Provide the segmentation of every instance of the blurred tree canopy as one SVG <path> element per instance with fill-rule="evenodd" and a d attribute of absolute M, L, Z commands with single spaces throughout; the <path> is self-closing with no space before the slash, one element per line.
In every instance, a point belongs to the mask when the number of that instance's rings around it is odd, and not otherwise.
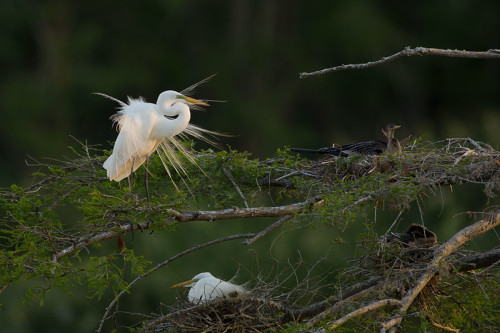
<path fill-rule="evenodd" d="M 405 59 L 391 65 L 366 71 L 346 72 L 314 79 L 300 80 L 297 73 L 348 63 L 359 63 L 381 58 L 409 46 L 486 50 L 500 45 L 500 24 L 497 15 L 500 10 L 499 1 L 442 1 L 438 3 L 427 1 L 411 4 L 362 1 L 321 1 L 315 2 L 266 0 L 213 1 L 107 2 L 25 1 L 3 0 L 0 12 L 0 62 L 2 69 L 0 80 L 0 108 L 2 112 L 0 153 L 3 160 L 9 160 L 1 176 L 1 184 L 6 185 L 19 180 L 28 173 L 24 161 L 26 155 L 45 156 L 63 154 L 71 142 L 70 135 L 106 146 L 116 137 L 108 117 L 114 113 L 114 107 L 91 92 L 102 92 L 123 100 L 128 95 L 154 101 L 160 92 L 167 89 L 180 90 L 214 73 L 219 75 L 196 96 L 228 101 L 214 105 L 210 112 L 194 114 L 192 122 L 237 136 L 225 142 L 234 148 L 248 150 L 258 156 L 268 155 L 283 145 L 321 146 L 355 140 L 380 138 L 380 128 L 388 122 L 402 123 L 404 133 L 424 136 L 433 139 L 449 136 L 472 136 L 479 140 L 494 142 L 499 140 L 499 84 L 500 66 L 497 61 L 435 58 Z"/>
<path fill-rule="evenodd" d="M 167 89 L 180 90 L 214 73 L 219 74 L 192 97 L 227 101 L 213 104 L 206 112 L 193 112 L 192 122 L 209 129 L 234 134 L 222 144 L 259 157 L 271 156 L 279 147 L 292 146 L 316 148 L 338 143 L 381 138 L 380 127 L 391 122 L 403 125 L 400 135 L 435 140 L 451 137 L 472 137 L 498 148 L 500 137 L 500 62 L 495 60 L 428 57 L 403 59 L 389 65 L 362 71 L 348 71 L 300 81 L 298 73 L 349 63 L 360 63 L 378 59 L 410 46 L 484 50 L 500 47 L 500 3 L 496 1 L 423 1 L 415 3 L 356 1 L 241 0 L 233 1 L 101 1 L 71 2 L 59 0 L 36 1 L 3 0 L 0 5 L 0 113 L 0 158 L 4 163 L 0 177 L 0 186 L 31 184 L 33 168 L 26 167 L 27 156 L 57 158 L 73 154 L 67 147 L 77 145 L 72 137 L 109 150 L 117 134 L 108 118 L 115 113 L 115 105 L 91 93 L 102 92 L 123 100 L 129 96 L 155 101 L 159 93 Z M 201 271 L 208 270 L 221 277 L 229 278 L 241 267 L 259 266 L 259 253 L 268 253 L 270 257 L 312 261 L 328 252 L 334 254 L 329 264 L 337 265 L 357 253 L 351 244 L 336 244 L 324 230 L 311 228 L 302 234 L 290 233 L 286 239 L 257 243 L 252 251 L 225 244 L 190 257 L 194 267 L 185 268 L 185 263 L 174 263 L 169 267 L 176 276 L 168 276 L 168 282 L 188 278 Z M 73 329 L 78 321 L 81 333 L 93 330 L 111 296 L 106 294 L 101 302 L 87 301 L 87 290 L 74 290 L 71 297 L 57 291 L 46 297 L 44 307 L 19 305 L 24 289 L 31 285 L 29 281 L 2 294 L 0 321 L 12 330 L 56 332 Z M 468 184 L 451 192 L 441 193 L 424 205 L 426 223 L 444 240 L 471 220 L 455 214 L 470 210 L 482 210 L 487 205 L 481 189 Z M 146 256 L 159 260 L 221 232 L 218 226 L 194 223 L 180 228 L 175 237 L 151 238 L 137 233 L 132 243 Z M 162 276 L 154 276 L 130 305 L 125 298 L 121 304 L 131 311 L 143 312 L 147 306 L 154 309 L 160 300 L 168 303 L 174 296 L 168 292 Z M 385 222 L 375 226 L 376 232 L 384 232 L 397 214 L 379 211 L 376 219 Z M 359 241 L 359 232 L 353 227 L 341 236 L 346 243 Z M 405 214 L 406 222 L 421 220 L 420 207 L 413 207 Z M 207 263 L 205 257 L 222 253 L 230 254 L 223 262 Z M 474 247 L 489 246 L 499 240 L 486 235 Z M 238 232 L 242 227 L 227 223 L 224 232 Z M 256 231 L 269 222 L 265 219 L 255 224 Z"/>

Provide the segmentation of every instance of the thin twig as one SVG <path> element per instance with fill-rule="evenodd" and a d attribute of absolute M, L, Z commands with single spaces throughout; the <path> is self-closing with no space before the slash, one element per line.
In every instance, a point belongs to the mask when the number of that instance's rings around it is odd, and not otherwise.
<path fill-rule="evenodd" d="M 238 234 L 224 237 L 220 238 L 204 243 L 195 246 L 191 248 L 177 254 L 158 264 L 152 268 L 148 271 L 142 274 L 137 277 L 131 282 L 119 293 L 116 296 L 113 300 L 108 306 L 100 322 L 97 332 L 101 332 L 105 321 L 106 321 L 110 312 L 113 307 L 125 293 L 129 291 L 134 284 L 135 284 L 164 266 L 194 251 L 220 243 L 232 240 L 246 238 L 250 238 L 256 235 L 251 233 L 249 234 Z"/>
<path fill-rule="evenodd" d="M 304 72 L 299 74 L 301 79 L 318 76 L 332 72 L 354 69 L 365 69 L 375 67 L 395 60 L 403 57 L 416 56 L 427 56 L 431 55 L 464 58 L 500 59 L 500 51 L 496 49 L 495 50 L 491 49 L 486 51 L 476 51 L 456 50 L 419 47 L 412 48 L 408 46 L 403 50 L 387 57 L 384 57 L 379 60 L 358 64 L 348 64 L 320 70 L 308 73 Z"/>
<path fill-rule="evenodd" d="M 232 176 L 226 168 L 222 167 L 222 170 L 226 176 L 230 181 L 236 190 L 240 197 L 244 203 L 246 208 L 249 208 L 249 206 L 247 202 L 245 197 L 238 186 L 234 180 Z"/>
<path fill-rule="evenodd" d="M 294 215 L 286 215 L 260 232 L 255 236 L 254 237 L 243 242 L 243 244 L 248 245 L 252 244 L 253 243 L 265 235 L 269 233 L 278 227 L 294 217 Z"/>

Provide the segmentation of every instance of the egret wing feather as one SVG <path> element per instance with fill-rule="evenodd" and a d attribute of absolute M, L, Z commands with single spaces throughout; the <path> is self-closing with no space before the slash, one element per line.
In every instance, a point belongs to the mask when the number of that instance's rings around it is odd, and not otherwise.
<path fill-rule="evenodd" d="M 129 103 L 121 106 L 120 110 L 111 118 L 117 127 L 119 134 L 114 147 L 112 155 L 106 160 L 103 166 L 107 171 L 108 177 L 112 180 L 120 181 L 141 166 L 149 155 L 149 153 L 157 148 L 161 140 L 155 139 L 148 139 L 152 126 L 150 125 L 157 121 L 157 116 L 154 110 L 156 106 L 150 103 L 145 103 L 139 99 L 133 99 L 129 98 Z"/>

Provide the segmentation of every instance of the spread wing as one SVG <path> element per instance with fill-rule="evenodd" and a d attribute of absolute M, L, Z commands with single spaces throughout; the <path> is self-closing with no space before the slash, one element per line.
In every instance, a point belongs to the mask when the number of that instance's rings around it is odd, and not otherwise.
<path fill-rule="evenodd" d="M 158 146 L 161 140 L 156 139 L 152 140 L 148 138 L 157 116 L 155 112 L 155 104 L 146 103 L 142 100 L 129 99 L 129 104 L 121 103 L 121 108 L 112 118 L 117 125 L 119 132 L 117 139 L 114 146 L 112 155 L 104 162 L 103 166 L 107 171 L 108 178 L 111 180 L 119 181 L 125 178 L 142 165 L 146 159 Z"/>

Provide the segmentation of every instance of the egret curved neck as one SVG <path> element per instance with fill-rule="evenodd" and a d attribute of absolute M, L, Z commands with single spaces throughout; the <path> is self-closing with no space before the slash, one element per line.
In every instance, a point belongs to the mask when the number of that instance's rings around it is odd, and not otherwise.
<path fill-rule="evenodd" d="M 150 135 L 150 139 L 155 139 L 169 137 L 174 136 L 180 133 L 185 130 L 190 120 L 190 114 L 189 109 L 181 111 L 176 119 L 169 119 L 163 116 L 162 116 L 160 120 L 152 129 Z"/>

